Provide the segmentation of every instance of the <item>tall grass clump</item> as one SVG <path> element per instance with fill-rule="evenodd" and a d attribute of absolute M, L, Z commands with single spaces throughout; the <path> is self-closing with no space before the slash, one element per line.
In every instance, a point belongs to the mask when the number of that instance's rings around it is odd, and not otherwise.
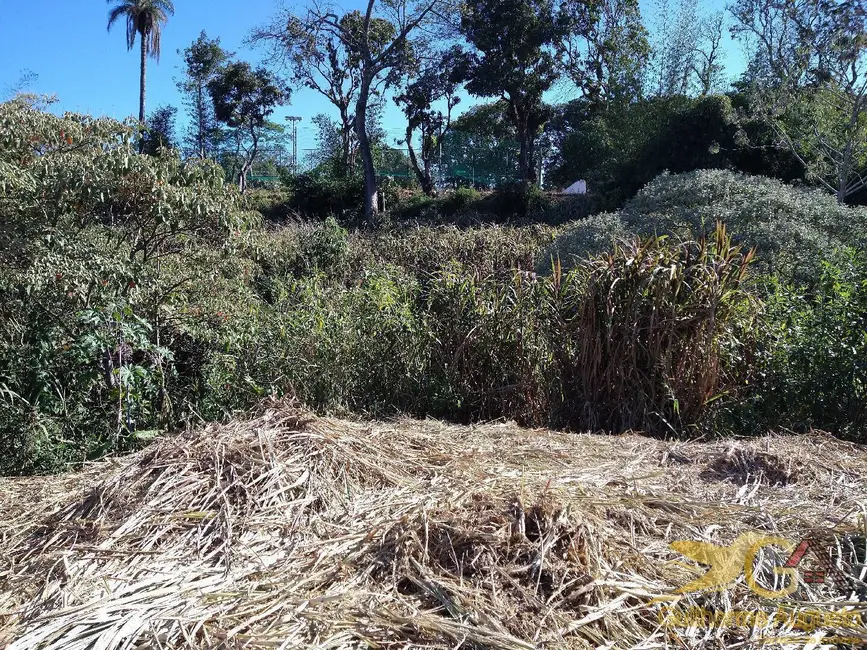
<path fill-rule="evenodd" d="M 602 430 L 646 430 L 664 434 L 685 431 L 705 423 L 712 403 L 737 392 L 742 379 L 743 335 L 750 329 L 752 297 L 741 287 L 754 254 L 733 244 L 723 225 L 718 224 L 712 238 L 680 242 L 657 236 L 618 244 L 611 254 L 597 256 L 572 272 L 583 276 L 581 296 L 562 314 L 562 328 L 570 345 L 559 349 L 566 410 L 574 427 Z"/>
<path fill-rule="evenodd" d="M 515 271 L 504 277 L 494 274 L 479 276 L 457 263 L 430 278 L 423 307 L 430 333 L 431 349 L 428 378 L 439 391 L 430 404 L 430 413 L 464 422 L 508 417 L 526 425 L 540 426 L 551 423 L 552 400 L 557 400 L 552 388 L 557 378 L 553 355 L 554 343 L 551 330 L 549 285 L 525 272 Z"/>

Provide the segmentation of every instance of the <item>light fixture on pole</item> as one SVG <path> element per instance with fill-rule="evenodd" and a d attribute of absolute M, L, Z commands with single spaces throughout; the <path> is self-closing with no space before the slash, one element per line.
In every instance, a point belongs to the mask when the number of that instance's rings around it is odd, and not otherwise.
<path fill-rule="evenodd" d="M 293 135 L 293 174 L 298 174 L 297 144 L 297 123 L 303 119 L 299 116 L 288 116 L 284 119 L 292 123 Z"/>

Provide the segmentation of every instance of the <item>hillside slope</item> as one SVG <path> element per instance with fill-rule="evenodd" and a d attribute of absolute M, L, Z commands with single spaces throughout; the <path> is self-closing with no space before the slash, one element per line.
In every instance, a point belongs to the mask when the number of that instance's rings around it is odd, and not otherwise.
<path fill-rule="evenodd" d="M 520 429 L 508 423 L 461 428 L 436 422 L 353 423 L 316 417 L 285 404 L 275 404 L 246 421 L 207 428 L 161 442 L 133 456 L 96 465 L 64 477 L 0 480 L 0 644 L 15 649 L 220 647 L 233 648 L 682 648 L 753 647 L 803 630 L 778 620 L 750 626 L 659 625 L 674 604 L 722 611 L 770 609 L 775 603 L 755 596 L 740 577 L 721 593 L 672 595 L 673 591 L 706 572 L 668 546 L 674 540 L 701 540 L 725 546 L 756 531 L 795 542 L 821 528 L 841 533 L 835 539 L 857 539 L 867 504 L 867 450 L 819 434 L 709 443 L 678 443 L 633 436 L 576 435 Z M 802 584 L 785 602 L 808 613 L 811 603 L 855 613 L 856 624 L 835 634 L 864 641 L 867 634 L 854 595 L 827 584 Z M 772 589 L 773 552 L 757 556 L 756 580 Z M 806 630 L 820 643 L 833 629 Z"/>

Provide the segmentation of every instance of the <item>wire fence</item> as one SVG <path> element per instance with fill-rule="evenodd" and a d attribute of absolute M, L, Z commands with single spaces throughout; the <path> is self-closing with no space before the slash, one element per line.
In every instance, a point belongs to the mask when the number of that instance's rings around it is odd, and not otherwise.
<path fill-rule="evenodd" d="M 457 186 L 494 187 L 518 178 L 517 155 L 508 150 L 498 152 L 479 147 L 472 149 L 462 149 L 457 156 L 454 152 L 436 152 L 433 158 L 431 170 L 434 182 L 440 187 Z M 413 180 L 415 176 L 410 159 L 408 149 L 395 147 L 380 148 L 374 152 L 374 163 L 379 177 Z M 306 149 L 299 152 L 297 174 L 311 171 L 321 162 L 321 153 L 316 149 Z"/>
<path fill-rule="evenodd" d="M 515 143 L 503 142 L 495 146 L 475 147 L 464 144 L 435 151 L 431 168 L 431 174 L 435 184 L 440 187 L 452 187 L 469 186 L 481 189 L 496 187 L 519 178 L 517 166 L 517 156 Z M 318 148 L 298 149 L 297 162 L 287 150 L 264 151 L 260 152 L 260 160 L 268 162 L 257 166 L 250 178 L 252 182 L 264 185 L 275 184 L 281 181 L 277 169 L 278 165 L 292 174 L 310 173 L 324 163 L 323 151 Z M 378 177 L 412 181 L 415 177 L 407 148 L 393 147 L 377 147 L 374 152 L 374 163 Z"/>

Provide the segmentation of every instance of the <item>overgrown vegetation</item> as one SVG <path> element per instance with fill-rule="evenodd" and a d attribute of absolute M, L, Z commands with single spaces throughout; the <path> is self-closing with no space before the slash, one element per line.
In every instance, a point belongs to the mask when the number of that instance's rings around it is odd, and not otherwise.
<path fill-rule="evenodd" d="M 842 207 L 823 196 L 717 172 L 661 177 L 640 193 L 620 215 L 600 216 L 562 228 L 547 225 L 454 227 L 400 225 L 375 231 L 350 231 L 336 219 L 265 226 L 238 191 L 225 185 L 221 169 L 206 161 L 182 162 L 169 150 L 154 156 L 136 154 L 134 129 L 110 120 L 50 115 L 19 101 L 0 105 L 0 256 L 0 394 L 3 472 L 53 471 L 72 463 L 135 447 L 157 435 L 196 421 L 225 419 L 270 395 L 293 395 L 317 410 L 385 417 L 402 413 L 470 421 L 500 418 L 570 429 L 643 430 L 659 434 L 758 433 L 772 427 L 818 427 L 858 439 L 864 437 L 866 268 L 862 247 L 863 211 Z M 436 200 L 442 210 L 495 199 L 466 191 Z M 585 257 L 566 266 L 570 251 Z M 732 240 L 717 221 L 728 223 Z"/>
<path fill-rule="evenodd" d="M 70 461 L 127 447 L 176 421 L 176 411 L 188 410 L 177 390 L 188 378 L 178 372 L 188 351 L 181 343 L 189 302 L 209 284 L 233 271 L 243 273 L 244 263 L 229 254 L 248 217 L 238 209 L 236 198 L 223 187 L 222 170 L 210 162 L 183 163 L 174 155 L 146 156 L 135 153 L 135 130 L 111 120 L 72 115 L 60 118 L 34 109 L 19 101 L 0 105 L 0 213 L 4 226 L 0 235 L 2 352 L 0 375 L 5 470 L 55 469 Z"/>
<path fill-rule="evenodd" d="M 738 430 L 753 431 L 780 426 L 798 430 L 815 426 L 862 440 L 865 434 L 864 415 L 867 380 L 867 355 L 863 323 L 867 315 L 864 302 L 867 279 L 865 268 L 867 208 L 843 206 L 825 192 L 787 186 L 775 180 L 717 171 L 699 171 L 686 174 L 660 176 L 639 192 L 621 212 L 597 215 L 566 228 L 537 258 L 537 271 L 550 274 L 554 262 L 565 268 L 583 265 L 588 255 L 598 255 L 626 237 L 662 235 L 685 239 L 704 237 L 722 220 L 742 245 L 756 248 L 757 257 L 746 285 L 750 293 L 763 302 L 753 306 L 761 316 L 755 357 L 749 360 L 754 372 L 742 403 L 729 414 Z"/>

